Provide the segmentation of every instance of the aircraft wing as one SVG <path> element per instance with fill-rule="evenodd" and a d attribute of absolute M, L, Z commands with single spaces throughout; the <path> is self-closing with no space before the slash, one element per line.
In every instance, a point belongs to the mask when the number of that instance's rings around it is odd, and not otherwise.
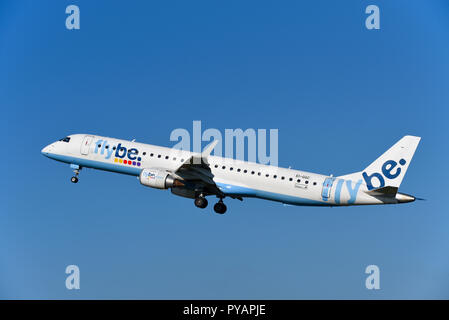
<path fill-rule="evenodd" d="M 218 142 L 218 140 L 214 140 L 207 146 L 206 146 L 201 154 L 193 154 L 187 159 L 181 165 L 175 169 L 173 173 L 177 176 L 189 182 L 194 183 L 199 187 L 202 188 L 207 192 L 211 194 L 221 194 L 221 192 L 216 185 L 213 179 L 214 176 L 210 169 L 209 164 L 207 160 L 210 154 Z"/>

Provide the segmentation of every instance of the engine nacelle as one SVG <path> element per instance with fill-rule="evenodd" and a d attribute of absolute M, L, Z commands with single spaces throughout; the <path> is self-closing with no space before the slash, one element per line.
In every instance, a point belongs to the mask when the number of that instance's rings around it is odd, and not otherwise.
<path fill-rule="evenodd" d="M 162 170 L 154 169 L 143 169 L 140 174 L 139 179 L 141 184 L 150 187 L 160 189 L 167 189 L 172 187 L 183 186 L 181 182 L 173 177 L 168 173 Z"/>

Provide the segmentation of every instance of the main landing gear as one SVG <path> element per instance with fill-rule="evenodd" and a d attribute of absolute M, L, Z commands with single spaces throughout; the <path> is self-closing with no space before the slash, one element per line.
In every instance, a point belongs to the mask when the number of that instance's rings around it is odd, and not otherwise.
<path fill-rule="evenodd" d="M 194 202 L 196 207 L 203 209 L 207 207 L 208 203 L 208 202 L 204 195 L 202 194 L 199 195 L 199 196 L 195 198 Z M 214 211 L 219 214 L 223 214 L 226 212 L 227 208 L 225 204 L 223 203 L 223 199 L 221 198 L 214 206 Z"/>
<path fill-rule="evenodd" d="M 75 176 L 72 176 L 71 178 L 71 182 L 73 183 L 77 183 L 79 181 L 78 176 L 81 169 L 82 168 L 78 165 L 71 164 L 70 166 L 73 170 L 74 169 Z"/>
<path fill-rule="evenodd" d="M 196 198 L 195 198 L 194 202 L 196 207 L 203 209 L 207 207 L 208 203 L 207 199 L 201 194 Z"/>
<path fill-rule="evenodd" d="M 224 204 L 222 199 L 220 199 L 219 202 L 217 202 L 214 206 L 214 211 L 219 214 L 224 214 L 226 212 L 227 208 L 225 204 Z"/>

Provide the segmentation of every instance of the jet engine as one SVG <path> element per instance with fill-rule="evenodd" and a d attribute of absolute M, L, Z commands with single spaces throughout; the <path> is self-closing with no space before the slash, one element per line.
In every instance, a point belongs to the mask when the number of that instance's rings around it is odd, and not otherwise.
<path fill-rule="evenodd" d="M 163 170 L 155 169 L 143 169 L 140 174 L 139 179 L 142 185 L 154 188 L 161 189 L 166 189 L 174 187 L 180 187 L 185 185 L 179 180 L 170 175 L 169 173 Z"/>

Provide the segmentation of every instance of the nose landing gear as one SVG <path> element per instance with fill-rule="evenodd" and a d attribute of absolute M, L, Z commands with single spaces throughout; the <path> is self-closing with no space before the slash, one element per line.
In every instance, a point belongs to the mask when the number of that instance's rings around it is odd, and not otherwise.
<path fill-rule="evenodd" d="M 81 169 L 82 168 L 78 165 L 71 164 L 70 166 L 73 170 L 74 169 L 75 176 L 72 176 L 71 178 L 71 182 L 73 183 L 77 183 L 79 181 L 78 176 Z"/>
<path fill-rule="evenodd" d="M 77 176 L 73 176 L 72 178 L 71 176 L 71 182 L 73 183 L 77 183 L 79 180 Z"/>

